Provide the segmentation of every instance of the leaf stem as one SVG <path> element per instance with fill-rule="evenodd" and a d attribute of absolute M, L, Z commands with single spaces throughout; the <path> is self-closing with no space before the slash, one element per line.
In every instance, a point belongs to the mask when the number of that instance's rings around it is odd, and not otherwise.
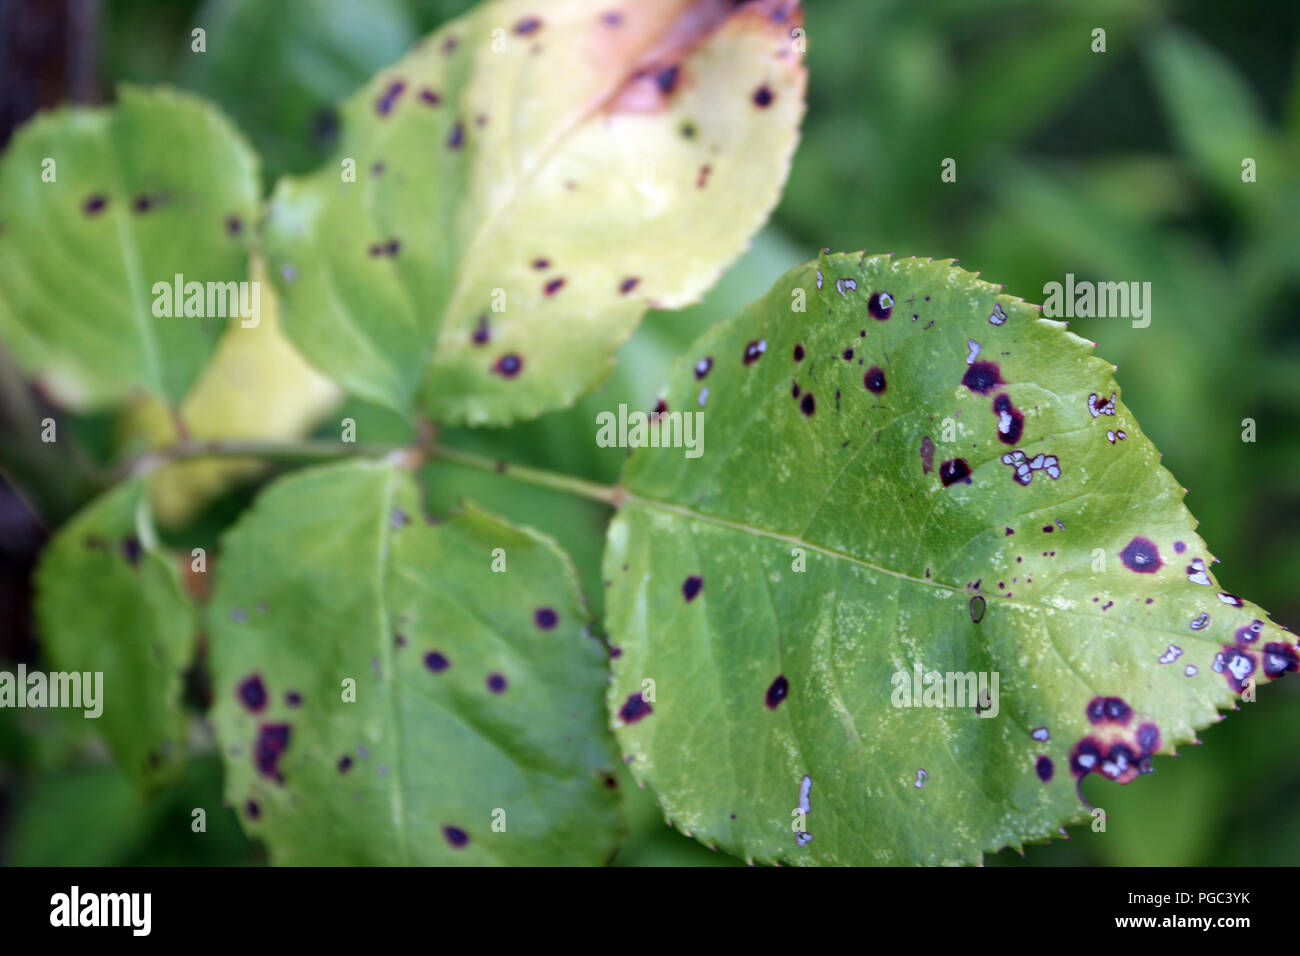
<path fill-rule="evenodd" d="M 128 465 L 127 473 L 136 475 L 144 474 L 170 462 L 209 457 L 238 457 L 285 460 L 322 460 L 357 457 L 409 456 L 410 460 L 432 459 L 507 476 L 524 483 L 594 500 L 617 508 L 627 495 L 618 485 L 604 485 L 561 473 L 515 464 L 438 444 L 434 441 L 409 444 L 368 444 L 344 443 L 333 440 L 308 440 L 286 441 L 231 439 L 182 440 L 164 448 L 146 453 Z"/>

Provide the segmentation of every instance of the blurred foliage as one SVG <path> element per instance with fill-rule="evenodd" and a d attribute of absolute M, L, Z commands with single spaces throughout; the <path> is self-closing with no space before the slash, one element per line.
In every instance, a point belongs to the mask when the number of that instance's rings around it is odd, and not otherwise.
<path fill-rule="evenodd" d="M 606 386 L 573 408 L 509 430 L 447 433 L 449 443 L 606 482 L 616 477 L 622 452 L 593 444 L 594 412 L 625 402 L 648 410 L 669 364 L 701 330 L 765 291 L 782 269 L 827 248 L 952 258 L 1031 301 L 1042 301 L 1044 283 L 1076 279 L 1151 282 L 1154 320 L 1142 330 L 1121 319 L 1075 319 L 1070 325 L 1118 367 L 1125 400 L 1189 493 L 1188 504 L 1223 564 L 1216 572 L 1226 587 L 1251 595 L 1283 624 L 1300 625 L 1300 481 L 1300 110 L 1300 6 L 1287 0 L 1232 5 L 1205 0 L 932 0 L 810 0 L 806 14 L 811 78 L 804 139 L 774 223 L 699 307 L 647 317 Z M 103 10 L 103 81 L 174 82 L 217 98 L 262 152 L 268 176 L 311 167 L 331 146 L 330 105 L 431 28 L 473 5 L 467 0 L 288 0 L 282 3 L 115 0 Z M 1074 828 L 1070 840 L 989 857 L 991 864 L 1293 864 L 1300 859 L 1300 824 L 1291 811 L 1300 792 L 1295 726 L 1300 725 L 1300 681 L 1282 681 L 1176 758 L 1157 758 L 1157 773 L 1125 788 L 1090 778 L 1083 794 L 1108 814 L 1106 833 Z M 9 862 L 241 862 L 260 859 L 221 804 L 215 761 L 195 760 L 184 785 L 143 805 L 80 730 L 46 719 L 36 731 L 0 710 L 0 859 Z M 446 511 L 462 496 L 556 537 L 575 559 L 594 609 L 600 609 L 601 507 L 440 463 L 421 474 L 430 511 Z M 688 865 L 737 862 L 663 827 L 652 798 L 622 775 L 633 836 L 617 857 L 621 864 Z M 389 413 L 352 401 L 340 414 L 356 418 L 362 441 L 401 439 L 409 429 Z M 207 509 L 185 540 L 213 538 L 249 498 L 244 488 Z M 28 501 L 63 500 L 28 462 L 19 479 Z M 103 459 L 102 423 L 79 421 L 86 457 Z M 208 807 L 208 838 L 190 833 L 188 807 Z M 208 29 L 208 54 L 190 54 L 189 29 Z M 1242 183 L 1242 158 L 1256 160 L 1258 182 Z M 957 160 L 957 182 L 939 181 L 946 156 Z M 1093 29 L 1106 29 L 1106 53 L 1092 53 Z M 1241 441 L 1246 418 L 1256 421 L 1257 442 Z"/>

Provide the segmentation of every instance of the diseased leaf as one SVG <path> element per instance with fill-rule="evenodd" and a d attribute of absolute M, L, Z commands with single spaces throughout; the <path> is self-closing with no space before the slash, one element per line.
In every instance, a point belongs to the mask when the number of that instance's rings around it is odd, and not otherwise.
<path fill-rule="evenodd" d="M 1127 783 L 1231 707 L 1249 680 L 1265 681 L 1297 667 L 1296 642 L 1259 609 L 1220 589 L 1180 488 L 1119 398 L 1111 365 L 1089 354 L 1092 345 L 949 262 L 869 256 L 830 255 L 784 275 L 769 294 L 702 338 L 677 366 L 665 396 L 669 411 L 704 410 L 704 455 L 691 461 L 677 448 L 643 448 L 630 458 L 623 479 L 629 495 L 609 531 L 605 568 L 608 635 L 620 649 L 608 698 L 618 738 L 636 776 L 654 787 L 675 826 L 748 859 L 807 864 L 979 862 L 982 852 L 1053 837 L 1062 825 L 1088 819 L 1081 780 L 1093 773 Z M 977 686 L 948 684 L 949 675 L 986 675 L 985 698 L 977 709 Z M 944 706 L 926 706 L 929 673 L 943 674 Z"/>
<path fill-rule="evenodd" d="M 313 177 L 282 181 L 271 204 L 266 245 L 286 303 L 285 328 L 310 361 L 355 394 L 405 412 L 417 401 L 427 415 L 449 423 L 503 423 L 570 403 L 606 377 L 613 353 L 649 306 L 678 307 L 699 297 L 763 221 L 778 195 L 797 137 L 806 74 L 790 36 L 800 16 L 791 0 L 757 0 L 734 9 L 713 0 L 636 0 L 614 7 L 592 0 L 546 5 L 504 0 L 485 4 L 439 31 L 344 104 L 339 154 Z"/>
<path fill-rule="evenodd" d="M 586 633 L 588 618 L 570 563 L 549 540 L 472 508 L 440 525 L 426 524 L 411 474 L 388 463 L 357 463 L 306 470 L 273 484 L 227 537 L 211 609 L 214 722 L 227 766 L 227 794 L 250 834 L 266 841 L 275 862 L 289 864 L 601 863 L 611 854 L 622 823 L 616 793 L 608 784 L 616 759 L 605 729 L 601 696 L 607 677 L 603 644 Z M 497 557 L 505 561 L 505 572 L 492 571 Z"/>
<path fill-rule="evenodd" d="M 184 93 L 123 85 L 116 106 L 106 109 L 64 108 L 39 117 L 19 132 L 0 164 L 0 334 L 29 374 L 38 375 L 63 404 L 80 409 L 103 408 L 138 390 L 177 406 L 206 364 L 225 325 L 225 318 L 154 315 L 155 283 L 231 282 L 247 280 L 248 240 L 258 210 L 257 160 L 234 128 L 212 106 Z"/>
<path fill-rule="evenodd" d="M 159 547 L 145 499 L 144 478 L 125 481 L 78 513 L 54 538 L 44 552 L 36 577 L 36 607 L 38 626 L 50 671 L 79 673 L 85 712 L 102 708 L 101 715 L 88 719 L 101 732 L 122 771 L 138 786 L 148 789 L 177 779 L 185 758 L 185 717 L 181 707 L 182 673 L 194 656 L 198 621 L 172 557 Z M 97 687 L 98 698 L 91 707 L 86 694 Z"/>

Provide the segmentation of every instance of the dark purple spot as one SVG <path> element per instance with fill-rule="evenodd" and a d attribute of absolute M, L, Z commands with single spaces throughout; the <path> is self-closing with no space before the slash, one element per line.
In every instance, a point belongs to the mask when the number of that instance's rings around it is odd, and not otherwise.
<path fill-rule="evenodd" d="M 1144 537 L 1139 536 L 1132 539 L 1119 555 L 1125 567 L 1134 572 L 1148 574 L 1154 573 L 1163 565 L 1156 545 Z"/>
<path fill-rule="evenodd" d="M 345 773 L 349 771 L 353 765 L 353 761 L 350 755 L 345 755 L 340 757 L 337 763 L 337 767 L 340 773 Z"/>
<path fill-rule="evenodd" d="M 507 681 L 505 677 L 499 673 L 491 673 L 486 680 L 486 685 L 491 692 L 495 694 L 503 694 L 507 688 Z"/>
<path fill-rule="evenodd" d="M 1072 772 L 1081 778 L 1096 769 L 1101 759 L 1101 751 L 1096 739 L 1089 737 L 1081 739 L 1071 751 L 1070 764 Z"/>
<path fill-rule="evenodd" d="M 795 344 L 793 351 L 793 357 L 796 362 L 802 362 L 805 356 L 805 351 L 802 344 Z"/>
<path fill-rule="evenodd" d="M 1176 553 L 1180 554 L 1184 552 L 1186 548 L 1186 546 L 1183 541 L 1179 541 L 1174 543 L 1174 549 Z"/>
<path fill-rule="evenodd" d="M 242 234 L 243 228 L 242 220 L 238 216 L 232 215 L 226 219 L 225 225 L 228 234 L 232 236 L 238 236 Z"/>
<path fill-rule="evenodd" d="M 880 394 L 884 392 L 887 386 L 885 374 L 879 367 L 873 365 L 866 373 L 864 377 L 864 384 L 867 389 L 874 394 Z"/>
<path fill-rule="evenodd" d="M 469 841 L 469 837 L 464 831 L 459 828 L 447 825 L 443 827 L 443 834 L 448 843 L 455 849 L 462 849 L 468 845 Z"/>
<path fill-rule="evenodd" d="M 891 315 L 894 302 L 892 295 L 887 292 L 876 292 L 871 295 L 868 301 L 868 312 L 879 321 L 887 320 Z"/>
<path fill-rule="evenodd" d="M 254 750 L 254 759 L 255 765 L 261 774 L 278 782 L 283 782 L 283 777 L 279 770 L 279 760 L 289 745 L 291 730 L 288 724 L 264 724 L 260 729 Z"/>
<path fill-rule="evenodd" d="M 627 294 L 634 290 L 641 280 L 636 277 L 628 277 L 623 279 L 620 285 L 620 294 Z"/>
<path fill-rule="evenodd" d="M 148 195 L 141 195 L 134 200 L 133 205 L 133 210 L 138 213 L 145 213 L 150 211 L 155 204 L 156 200 Z"/>
<path fill-rule="evenodd" d="M 713 363 L 712 357 L 706 357 L 697 362 L 695 369 L 695 376 L 697 380 L 701 380 L 707 376 L 712 367 Z"/>
<path fill-rule="evenodd" d="M 788 681 L 783 675 L 779 675 L 773 682 L 767 690 L 765 699 L 766 705 L 769 709 L 775 710 L 778 705 L 787 697 L 789 686 Z"/>
<path fill-rule="evenodd" d="M 761 108 L 766 108 L 774 101 L 774 94 L 768 86 L 764 85 L 757 88 L 754 92 L 752 98 L 755 105 Z"/>
<path fill-rule="evenodd" d="M 534 617 L 535 623 L 538 628 L 545 630 L 551 630 L 558 624 L 558 614 L 554 609 L 547 607 L 536 609 Z"/>
<path fill-rule="evenodd" d="M 984 361 L 977 361 L 970 365 L 963 376 L 961 383 L 977 394 L 986 394 L 999 385 L 1004 384 L 1001 379 L 999 366 L 995 363 Z"/>
<path fill-rule="evenodd" d="M 544 258 L 537 258 L 532 263 L 532 268 L 536 270 L 544 270 L 550 267 L 550 261 Z"/>
<path fill-rule="evenodd" d="M 1052 760 L 1045 755 L 1038 757 L 1035 766 L 1036 772 L 1040 780 L 1046 783 L 1052 779 L 1054 772 L 1054 766 Z"/>
<path fill-rule="evenodd" d="M 945 461 L 940 465 L 939 475 L 944 486 L 947 487 L 959 481 L 971 484 L 971 473 L 969 465 L 965 459 L 958 458 Z"/>
<path fill-rule="evenodd" d="M 703 588 L 703 579 L 699 576 L 692 575 L 685 579 L 682 586 L 682 590 L 684 597 L 687 602 L 693 601 Z"/>
<path fill-rule="evenodd" d="M 665 96 L 672 93 L 677 83 L 679 76 L 679 67 L 676 65 L 671 65 L 659 71 L 655 76 L 655 82 L 660 92 Z"/>
<path fill-rule="evenodd" d="M 523 363 L 519 356 L 513 353 L 501 357 L 493 367 L 494 371 L 506 378 L 513 378 L 521 371 Z"/>
<path fill-rule="evenodd" d="M 437 105 L 442 101 L 438 93 L 428 88 L 423 88 L 419 95 L 420 100 L 427 105 L 432 106 Z"/>
<path fill-rule="evenodd" d="M 1300 657 L 1294 647 L 1289 644 L 1281 642 L 1274 642 L 1264 645 L 1263 652 L 1264 671 L 1269 678 L 1276 678 L 1286 673 L 1300 669 Z"/>
<path fill-rule="evenodd" d="M 1125 724 L 1131 719 L 1132 709 L 1121 698 L 1113 697 L 1096 697 L 1089 702 L 1085 709 L 1085 713 L 1089 721 L 1094 724 L 1105 722 Z"/>
<path fill-rule="evenodd" d="M 490 329 L 487 314 L 485 313 L 479 316 L 477 325 L 471 337 L 474 344 L 479 345 L 487 344 L 490 340 Z"/>
<path fill-rule="evenodd" d="M 1160 747 L 1160 734 L 1158 728 L 1153 723 L 1144 723 L 1138 727 L 1136 738 L 1138 746 L 1144 756 L 1152 754 Z"/>
<path fill-rule="evenodd" d="M 1013 406 L 1009 398 L 1004 392 L 994 398 L 993 411 L 998 417 L 998 437 L 1004 444 L 1013 445 L 1018 444 L 1022 436 L 1024 427 L 1024 415 Z"/>
<path fill-rule="evenodd" d="M 933 463 L 935 447 L 931 439 L 928 435 L 923 437 L 920 450 L 921 454 L 923 473 L 928 475 L 933 469 Z"/>
<path fill-rule="evenodd" d="M 1008 526 L 1009 527 L 1005 527 L 1005 536 L 1009 536 L 1015 534 L 1014 529 Z"/>
<path fill-rule="evenodd" d="M 142 547 L 138 538 L 132 534 L 122 539 L 121 543 L 123 555 L 132 566 L 137 566 L 140 560 L 142 553 Z"/>
<path fill-rule="evenodd" d="M 1254 657 L 1240 649 L 1226 644 L 1222 649 L 1222 653 L 1217 655 L 1214 669 L 1223 674 L 1230 688 L 1238 692 L 1244 689 L 1249 678 L 1254 672 L 1256 663 Z"/>
<path fill-rule="evenodd" d="M 603 12 L 601 18 L 601 22 L 607 26 L 614 27 L 621 25 L 623 20 L 621 12 L 614 10 Z"/>
<path fill-rule="evenodd" d="M 806 416 L 811 417 L 815 412 L 816 403 L 813 394 L 810 392 L 803 395 L 800 407 L 802 412 Z"/>
<path fill-rule="evenodd" d="M 245 811 L 248 817 L 255 820 L 261 817 L 261 810 L 259 804 L 250 798 L 246 803 Z"/>
<path fill-rule="evenodd" d="M 544 294 L 549 297 L 558 292 L 565 284 L 566 280 L 561 277 L 557 277 L 548 281 L 544 287 Z"/>
<path fill-rule="evenodd" d="M 291 691 L 286 693 L 285 698 L 286 704 L 290 707 L 297 707 L 301 705 L 303 699 L 300 693 Z"/>
<path fill-rule="evenodd" d="M 619 712 L 620 719 L 625 723 L 634 723 L 653 713 L 653 709 L 649 703 L 644 700 L 640 692 L 633 692 L 626 700 Z"/>
<path fill-rule="evenodd" d="M 758 360 L 766 350 L 766 340 L 753 340 L 747 344 L 743 358 L 743 364 L 748 365 Z"/>
<path fill-rule="evenodd" d="M 1253 620 L 1251 624 L 1240 627 L 1235 632 L 1235 640 L 1241 644 L 1247 644 L 1252 643 L 1257 640 L 1262 632 L 1263 626 L 1263 622 L 1259 620 Z"/>
<path fill-rule="evenodd" d="M 398 80 L 390 84 L 376 102 L 376 110 L 381 115 L 388 115 L 407 86 L 404 81 Z"/>
<path fill-rule="evenodd" d="M 986 599 L 981 596 L 973 596 L 969 602 L 969 611 L 972 622 L 979 624 L 985 615 L 986 607 Z"/>
<path fill-rule="evenodd" d="M 453 126 L 449 134 L 447 141 L 447 147 L 454 150 L 460 148 L 464 141 L 464 126 L 462 121 L 458 120 Z"/>
<path fill-rule="evenodd" d="M 95 194 L 88 197 L 83 204 L 83 210 L 86 215 L 97 215 L 106 208 L 108 202 L 107 197 L 101 194 Z"/>
<path fill-rule="evenodd" d="M 792 387 L 791 392 L 792 398 L 797 399 L 801 393 L 801 389 L 797 382 L 792 382 Z"/>
<path fill-rule="evenodd" d="M 268 696 L 263 682 L 259 675 L 254 674 L 245 679 L 237 688 L 237 696 L 248 710 L 256 713 L 262 711 L 266 704 Z"/>
<path fill-rule="evenodd" d="M 436 673 L 444 671 L 450 666 L 449 659 L 442 652 L 432 651 L 426 654 L 424 659 L 425 665 L 428 669 Z"/>
<path fill-rule="evenodd" d="M 527 17 L 517 22 L 514 28 L 515 33 L 521 35 L 530 35 L 537 31 L 542 25 L 541 20 L 536 17 Z"/>

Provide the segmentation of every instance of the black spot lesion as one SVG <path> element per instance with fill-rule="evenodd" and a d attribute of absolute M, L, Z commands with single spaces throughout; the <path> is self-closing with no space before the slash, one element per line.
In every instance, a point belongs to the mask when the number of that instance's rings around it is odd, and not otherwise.
<path fill-rule="evenodd" d="M 788 696 L 789 688 L 789 683 L 787 679 L 784 675 L 778 675 L 768 689 L 765 696 L 765 704 L 768 709 L 775 710 L 782 701 Z"/>
<path fill-rule="evenodd" d="M 259 730 L 253 752 L 255 767 L 261 775 L 282 784 L 284 780 L 280 767 L 280 760 L 289 747 L 291 736 L 291 727 L 287 724 L 263 724 Z"/>
<path fill-rule="evenodd" d="M 504 378 L 511 379 L 515 377 L 523 370 L 523 359 L 515 353 L 509 353 L 499 358 L 493 367 L 493 371 Z"/>
<path fill-rule="evenodd" d="M 633 692 L 625 701 L 619 711 L 619 717 L 626 724 L 635 723 L 653 713 L 653 707 L 645 700 L 640 692 Z"/>
<path fill-rule="evenodd" d="M 1141 536 L 1135 536 L 1119 554 L 1121 561 L 1128 570 L 1138 573 L 1152 574 L 1158 571 L 1163 564 L 1157 546 L 1148 538 Z"/>
<path fill-rule="evenodd" d="M 387 86 L 376 102 L 376 112 L 383 117 L 389 115 L 406 88 L 406 83 L 402 80 L 395 80 Z"/>
<path fill-rule="evenodd" d="M 945 488 L 957 482 L 972 483 L 970 466 L 966 459 L 956 458 L 945 461 L 940 465 L 939 475 Z"/>
<path fill-rule="evenodd" d="M 985 361 L 976 361 L 967 368 L 960 382 L 973 392 L 978 394 L 985 395 L 1001 384 L 1005 384 L 1002 380 L 999 367 L 996 363 Z"/>

